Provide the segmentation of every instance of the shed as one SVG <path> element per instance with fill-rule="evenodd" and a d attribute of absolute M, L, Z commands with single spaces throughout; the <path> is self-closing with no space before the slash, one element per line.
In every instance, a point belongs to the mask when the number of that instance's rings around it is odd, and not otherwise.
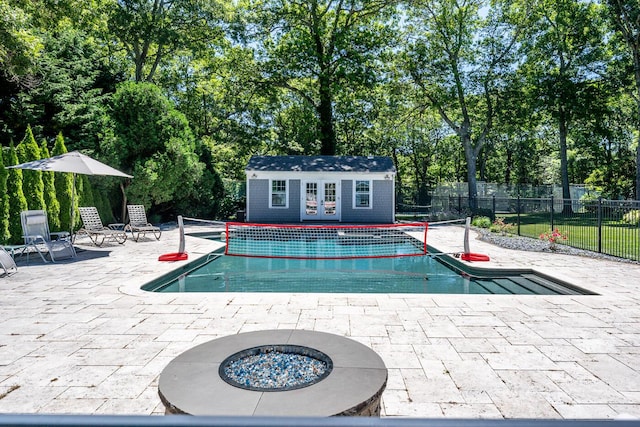
<path fill-rule="evenodd" d="M 250 222 L 283 223 L 310 221 L 331 221 L 353 223 L 393 223 L 395 218 L 395 190 L 394 186 L 396 169 L 391 158 L 380 156 L 252 156 L 246 168 L 247 195 L 246 206 L 246 220 Z"/>

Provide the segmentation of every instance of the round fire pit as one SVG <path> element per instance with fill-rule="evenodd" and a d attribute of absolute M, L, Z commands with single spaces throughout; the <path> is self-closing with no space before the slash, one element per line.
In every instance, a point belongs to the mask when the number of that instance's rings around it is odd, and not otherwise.
<path fill-rule="evenodd" d="M 159 394 L 168 414 L 248 416 L 318 416 L 351 415 L 379 416 L 381 395 L 386 385 L 387 371 L 382 359 L 368 347 L 347 338 L 322 332 L 295 330 L 267 330 L 227 336 L 197 346 L 183 353 L 169 363 L 160 375 Z"/>

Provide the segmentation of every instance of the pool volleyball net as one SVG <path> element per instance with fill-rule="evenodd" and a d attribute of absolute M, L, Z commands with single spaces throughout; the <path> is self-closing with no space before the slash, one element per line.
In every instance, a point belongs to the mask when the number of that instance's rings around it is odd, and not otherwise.
<path fill-rule="evenodd" d="M 427 251 L 426 239 L 428 223 L 385 224 L 377 225 L 296 225 L 237 223 L 226 223 L 226 242 L 225 255 L 272 258 L 315 259 L 379 258 L 426 255 Z"/>

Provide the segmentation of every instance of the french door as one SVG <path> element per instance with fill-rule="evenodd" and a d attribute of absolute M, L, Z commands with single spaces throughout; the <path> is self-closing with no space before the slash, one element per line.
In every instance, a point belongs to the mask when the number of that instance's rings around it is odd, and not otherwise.
<path fill-rule="evenodd" d="M 303 181 L 301 191 L 303 199 L 301 216 L 302 220 L 329 220 L 340 221 L 339 182 L 331 180 L 318 180 L 316 181 Z"/>

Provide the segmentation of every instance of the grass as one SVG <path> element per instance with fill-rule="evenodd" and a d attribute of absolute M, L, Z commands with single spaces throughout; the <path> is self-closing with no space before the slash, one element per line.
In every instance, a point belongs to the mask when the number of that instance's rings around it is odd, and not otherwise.
<path fill-rule="evenodd" d="M 620 219 L 609 219 L 602 219 L 602 235 L 600 236 L 601 252 L 607 254 L 634 260 L 640 261 L 640 227 L 623 223 Z M 598 251 L 598 222 L 592 213 L 567 215 L 554 214 L 554 226 L 568 239 L 559 241 L 560 244 L 566 244 L 577 248 Z M 551 231 L 550 217 L 549 213 L 520 214 L 520 235 L 538 239 L 541 234 Z M 504 217 L 506 223 L 517 224 L 517 214 L 507 214 L 498 216 Z M 517 232 L 517 228 L 513 230 Z"/>

